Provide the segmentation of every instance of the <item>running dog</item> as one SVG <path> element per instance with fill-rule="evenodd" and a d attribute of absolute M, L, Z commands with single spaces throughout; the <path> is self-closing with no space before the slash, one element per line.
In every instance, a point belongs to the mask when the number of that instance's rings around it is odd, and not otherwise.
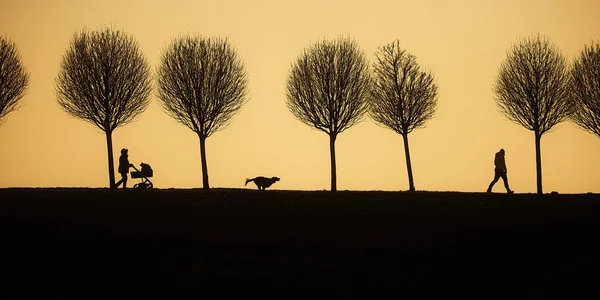
<path fill-rule="evenodd" d="M 260 190 L 264 190 L 269 187 L 276 182 L 280 180 L 280 178 L 278 177 L 273 177 L 269 178 L 261 176 L 250 179 L 246 179 L 245 186 L 250 182 L 254 182 L 258 188 Z"/>

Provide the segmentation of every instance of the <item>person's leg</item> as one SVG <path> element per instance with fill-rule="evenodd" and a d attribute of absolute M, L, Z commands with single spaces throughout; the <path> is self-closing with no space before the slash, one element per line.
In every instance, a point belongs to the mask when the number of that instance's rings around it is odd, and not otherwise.
<path fill-rule="evenodd" d="M 122 182 L 123 184 L 123 189 L 127 188 L 126 187 L 127 181 L 127 173 L 120 173 L 122 178 L 121 179 L 117 185 L 117 188 Z"/>
<path fill-rule="evenodd" d="M 127 181 L 127 173 L 122 173 L 123 181 L 123 188 L 126 189 Z"/>
<path fill-rule="evenodd" d="M 504 184 L 505 187 L 508 193 L 512 192 L 509 187 L 509 185 L 506 172 L 502 172 L 501 176 L 503 180 Z"/>
<path fill-rule="evenodd" d="M 487 190 L 488 193 L 490 193 L 492 189 L 495 184 L 499 179 L 501 175 L 496 169 L 495 171 L 495 175 L 493 180 L 490 184 Z"/>

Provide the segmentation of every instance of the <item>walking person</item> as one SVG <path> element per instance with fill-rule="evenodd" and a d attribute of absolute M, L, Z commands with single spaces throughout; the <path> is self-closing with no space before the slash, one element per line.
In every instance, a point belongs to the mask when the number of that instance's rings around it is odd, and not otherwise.
<path fill-rule="evenodd" d="M 123 189 L 126 189 L 127 177 L 128 172 L 129 174 L 129 168 L 134 166 L 133 165 L 129 163 L 128 156 L 128 149 L 123 148 L 122 150 L 121 148 L 121 155 L 119 159 L 119 164 L 118 171 L 121 175 L 121 180 L 120 180 L 115 184 L 115 188 L 118 188 L 121 183 L 123 183 Z"/>
<path fill-rule="evenodd" d="M 495 163 L 495 175 L 493 180 L 490 184 L 487 190 L 487 193 L 491 193 L 493 187 L 497 181 L 501 178 L 503 179 L 504 185 L 508 193 L 511 194 L 515 191 L 510 190 L 508 181 L 507 176 L 507 170 L 505 162 L 505 153 L 504 149 L 500 149 L 500 151 L 495 154 L 494 165 Z"/>

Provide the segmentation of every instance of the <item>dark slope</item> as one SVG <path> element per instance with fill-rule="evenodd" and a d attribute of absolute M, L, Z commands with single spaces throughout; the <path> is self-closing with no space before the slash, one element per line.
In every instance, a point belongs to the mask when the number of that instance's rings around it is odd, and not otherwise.
<path fill-rule="evenodd" d="M 138 297 L 144 295 L 159 295 L 171 298 L 181 294 L 208 295 L 276 296 L 280 298 L 302 298 L 307 296 L 366 297 L 391 292 L 393 296 L 441 294 L 471 295 L 481 298 L 516 296 L 530 298 L 566 297 L 596 294 L 600 223 L 600 198 L 596 195 L 521 195 L 449 193 L 339 192 L 334 195 L 327 192 L 231 190 L 170 190 L 110 191 L 101 189 L 0 189 L 0 233 L 3 238 L 0 265 L 0 293 L 14 297 L 38 296 L 51 297 Z"/>

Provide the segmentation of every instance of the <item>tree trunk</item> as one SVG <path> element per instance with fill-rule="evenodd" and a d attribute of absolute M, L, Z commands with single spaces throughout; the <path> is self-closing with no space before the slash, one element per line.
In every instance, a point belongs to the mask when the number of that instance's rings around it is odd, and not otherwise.
<path fill-rule="evenodd" d="M 335 146 L 336 134 L 334 133 L 330 133 L 330 148 L 331 168 L 331 191 L 336 193 L 337 189 L 337 180 L 336 167 Z"/>
<path fill-rule="evenodd" d="M 541 155 L 541 151 L 540 147 L 541 137 L 542 135 L 537 131 L 535 131 L 535 138 L 536 158 L 536 162 L 537 184 L 537 194 L 541 195 L 542 193 L 543 195 L 542 186 L 542 176 Z"/>
<path fill-rule="evenodd" d="M 109 182 L 109 186 L 112 190 L 113 189 L 115 188 L 115 183 L 114 162 L 113 150 L 112 139 L 112 133 L 111 131 L 107 131 L 105 132 L 106 136 L 107 146 L 108 158 L 108 162 Z"/>
<path fill-rule="evenodd" d="M 408 135 L 407 133 L 402 135 L 403 136 L 405 155 L 407 168 L 409 184 L 409 190 L 412 192 L 416 191 L 415 190 L 413 177 L 409 147 L 408 139 Z"/>
<path fill-rule="evenodd" d="M 209 182 L 207 165 L 206 156 L 206 150 L 205 152 L 206 144 L 205 146 L 206 137 L 199 136 L 200 142 L 200 147 L 201 161 L 202 167 L 203 185 L 203 189 L 209 189 Z"/>

